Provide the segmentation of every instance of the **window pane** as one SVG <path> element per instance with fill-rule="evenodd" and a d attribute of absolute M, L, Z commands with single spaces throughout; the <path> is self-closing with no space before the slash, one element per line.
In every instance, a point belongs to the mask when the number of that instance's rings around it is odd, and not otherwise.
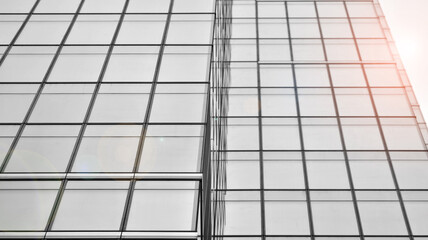
<path fill-rule="evenodd" d="M 294 40 L 292 41 L 293 47 L 293 54 L 294 60 L 311 61 L 319 60 L 320 61 L 325 60 L 324 51 L 323 52 L 322 42 L 319 40 Z"/>
<path fill-rule="evenodd" d="M 256 34 L 255 19 L 232 19 L 231 36 L 231 38 L 256 38 Z M 262 36 L 261 32 L 263 27 L 265 28 L 264 32 L 267 34 L 280 35 L 277 33 L 273 33 L 268 30 L 280 24 L 272 24 L 276 22 L 277 21 L 271 21 L 264 24 L 260 23 L 261 19 L 259 21 L 259 31 L 260 37 Z"/>
<path fill-rule="evenodd" d="M 407 118 L 382 118 L 381 122 L 387 145 L 389 150 L 426 150 L 425 145 L 421 135 L 420 130 L 416 124 L 415 119 Z"/>
<path fill-rule="evenodd" d="M 5 125 L 1 125 L 0 128 L 0 164 L 2 164 L 6 155 L 9 150 L 11 144 L 14 139 L 17 132 L 19 128 L 19 126 Z"/>
<path fill-rule="evenodd" d="M 288 38 L 288 30 L 287 23 L 285 19 L 259 19 L 258 22 L 258 30 L 259 38 Z"/>
<path fill-rule="evenodd" d="M 0 184 L 0 229 L 3 231 L 44 231 L 60 185 L 60 181 L 2 181 Z"/>
<path fill-rule="evenodd" d="M 167 47 L 162 58 L 162 62 L 160 68 L 159 81 L 178 82 L 203 82 L 207 81 L 209 73 L 210 55 L 210 49 L 205 47 Z"/>
<path fill-rule="evenodd" d="M 257 54 L 256 41 L 252 40 L 232 40 L 234 39 L 230 40 L 231 56 L 230 55 L 231 61 L 255 61 L 257 58 Z"/>
<path fill-rule="evenodd" d="M 369 192 L 357 192 L 357 199 L 364 233 L 368 235 L 406 235 L 407 231 L 402 212 L 395 192 L 384 192 L 373 191 Z"/>
<path fill-rule="evenodd" d="M 399 185 L 401 189 L 428 189 L 428 178 L 425 176 L 428 176 L 428 156 L 426 152 L 390 152 L 390 154 Z"/>
<path fill-rule="evenodd" d="M 75 47 L 71 46 L 69 47 L 64 47 L 61 52 L 55 64 L 49 77 L 49 82 L 73 82 L 77 81 L 84 82 L 96 82 L 98 79 L 107 53 L 108 47 Z"/>
<path fill-rule="evenodd" d="M 85 2 L 81 11 L 83 13 L 118 13 L 122 12 L 123 6 L 125 2 L 125 0 L 85 0 Z"/>
<path fill-rule="evenodd" d="M 276 62 L 287 61 L 291 60 L 289 44 L 288 40 L 260 40 L 259 43 L 260 61 L 272 62 Z"/>
<path fill-rule="evenodd" d="M 166 15 L 127 15 L 125 16 L 116 42 L 119 44 L 160 44 L 163 36 L 166 19 Z"/>
<path fill-rule="evenodd" d="M 305 3 L 295 2 L 287 2 L 288 12 L 288 14 L 290 18 L 297 17 L 316 17 L 316 15 L 314 3 L 310 2 Z"/>
<path fill-rule="evenodd" d="M 261 209 L 259 192 L 235 191 L 228 191 L 225 195 L 225 216 L 224 235 L 261 235 Z"/>
<path fill-rule="evenodd" d="M 344 6 L 344 3 L 340 2 L 316 2 L 320 18 L 321 17 L 341 17 L 346 18 L 347 16 Z"/>
<path fill-rule="evenodd" d="M 61 126 L 47 126 L 27 126 L 25 129 L 14 150 L 6 169 L 6 172 L 64 172 L 68 164 L 81 126 L 70 126 L 65 125 Z"/>
<path fill-rule="evenodd" d="M 77 9 L 81 1 L 77 0 L 41 0 L 37 7 L 35 11 L 37 13 L 74 13 Z"/>
<path fill-rule="evenodd" d="M 359 60 L 358 54 L 353 40 L 325 40 L 325 44 L 327 55 L 328 60 L 333 61 L 355 61 Z"/>
<path fill-rule="evenodd" d="M 137 149 L 141 133 L 141 126 L 110 125 L 100 125 L 102 126 L 89 125 L 86 129 L 82 141 L 81 141 L 73 167 L 73 172 L 132 172 L 137 151 Z"/>
<path fill-rule="evenodd" d="M 197 208 L 198 202 L 197 200 L 199 184 L 192 181 L 186 182 L 174 181 L 176 182 L 144 181 L 138 181 L 136 184 L 126 229 L 128 230 L 147 231 L 195 231 L 196 225 Z"/>
<path fill-rule="evenodd" d="M 412 227 L 412 233 L 419 235 L 428 235 L 428 230 L 426 227 L 428 224 L 428 220 L 426 217 L 428 214 L 428 195 L 426 191 L 422 191 L 420 192 L 403 192 L 403 197 L 411 227 Z"/>
<path fill-rule="evenodd" d="M 228 102 L 228 116 L 258 116 L 258 100 L 257 89 L 235 88 L 231 88 L 233 89 L 229 89 Z"/>
<path fill-rule="evenodd" d="M 196 172 L 200 170 L 201 153 L 203 138 L 202 127 L 198 125 L 150 125 L 147 131 L 144 141 L 139 170 L 139 172 Z"/>
<path fill-rule="evenodd" d="M 330 65 L 330 69 L 332 81 L 334 86 L 337 87 L 362 87 L 366 86 L 365 78 L 362 69 L 360 65 L 354 64 L 350 64 L 342 65 L 336 64 L 338 65 Z"/>
<path fill-rule="evenodd" d="M 347 171 L 343 155 L 343 153 L 339 152 L 307 152 L 306 155 L 307 170 L 308 174 L 309 185 L 311 189 L 349 189 L 349 184 Z"/>
<path fill-rule="evenodd" d="M 255 64 L 251 63 L 231 63 L 230 66 L 230 87 L 253 87 L 257 86 L 257 67 Z M 261 68 L 260 71 L 261 76 L 263 71 Z M 283 78 L 279 76 L 278 76 L 278 78 Z"/>
<path fill-rule="evenodd" d="M 260 65 L 260 83 L 261 87 L 293 87 L 294 83 L 292 69 L 290 65 L 280 65 L 274 64 L 276 65 Z"/>
<path fill-rule="evenodd" d="M 390 64 L 375 65 L 369 64 L 371 65 L 365 64 L 367 65 L 364 65 L 368 80 L 370 84 L 370 86 L 376 87 L 389 86 L 402 86 L 401 82 L 400 77 L 398 74 L 397 68 L 394 65 Z"/>
<path fill-rule="evenodd" d="M 327 69 L 325 65 L 317 65 L 313 64 L 315 65 L 295 65 L 295 70 L 297 85 L 299 87 L 319 87 L 330 86 L 328 73 Z"/>
<path fill-rule="evenodd" d="M 392 56 L 388 45 L 385 39 L 378 39 L 374 40 L 370 39 L 360 39 L 359 41 L 358 39 L 358 44 L 362 60 L 371 61 L 390 61 L 392 60 Z"/>
<path fill-rule="evenodd" d="M 276 235 L 304 235 L 309 234 L 309 224 L 306 201 L 304 192 L 265 192 L 265 203 L 266 225 L 266 230 L 267 234 Z"/>
<path fill-rule="evenodd" d="M 15 15 L 0 15 L 0 32 L 2 33 L 0 36 L 0 44 L 8 44 L 10 43 L 20 27 L 25 18 L 25 16 Z"/>
<path fill-rule="evenodd" d="M 377 124 L 375 119 L 363 118 L 341 118 L 343 132 L 345 140 L 345 144 L 348 150 L 383 150 L 384 148 Z"/>
<path fill-rule="evenodd" d="M 285 10 L 285 6 L 283 2 L 257 2 L 258 10 L 258 17 L 261 18 L 285 18 L 286 11 Z M 233 17 L 238 17 L 233 12 L 232 14 Z M 235 6 L 234 4 L 233 9 Z"/>
<path fill-rule="evenodd" d="M 227 150 L 254 150 L 259 149 L 259 136 L 258 123 L 257 119 L 245 118 L 230 118 L 228 120 L 228 124 L 227 128 L 228 132 L 227 137 Z"/>
<path fill-rule="evenodd" d="M 158 57 L 159 49 L 158 47 L 136 47 L 132 46 L 122 47 L 118 46 L 113 49 L 105 74 L 103 78 L 103 82 L 117 81 L 132 82 L 136 81 L 141 82 L 149 82 L 153 81 L 156 66 Z"/>
<path fill-rule="evenodd" d="M 119 19 L 119 15 L 79 15 L 73 27 L 67 40 L 67 44 L 110 44 Z"/>
<path fill-rule="evenodd" d="M 126 199 L 129 181 L 69 181 L 67 184 L 52 226 L 52 230 L 66 230 L 70 231 L 77 230 L 119 230 Z"/>
<path fill-rule="evenodd" d="M 373 96 L 377 111 L 380 116 L 412 116 L 413 114 L 409 101 L 404 90 L 400 88 L 374 88 L 372 90 Z"/>
<path fill-rule="evenodd" d="M 146 112 L 147 104 L 151 87 L 151 84 L 103 84 L 100 88 L 90 118 L 90 122 L 143 122 Z"/>
<path fill-rule="evenodd" d="M 85 116 L 87 108 L 93 92 L 94 85 L 90 84 L 83 85 L 77 84 L 71 85 L 57 84 L 51 85 L 47 84 L 44 88 L 42 93 L 32 113 L 29 121 L 34 123 L 35 122 L 82 122 Z"/>
<path fill-rule="evenodd" d="M 0 82 L 40 82 L 42 81 L 54 55 L 56 51 L 56 47 L 34 47 L 20 46 L 16 46 L 11 49 L 9 53 L 5 59 L 0 69 Z"/>
<path fill-rule="evenodd" d="M 266 88 L 261 90 L 261 100 L 262 112 L 263 116 L 297 116 L 295 93 L 294 95 L 294 90 L 290 89 L 282 89 Z M 252 106 L 257 107 L 256 103 Z"/>
<path fill-rule="evenodd" d="M 316 192 L 311 192 L 311 202 L 315 234 L 320 235 L 358 235 L 358 227 L 351 195 L 349 192 L 340 192 L 338 191 L 334 192 L 330 191 Z M 342 239 L 349 239 L 347 238 L 339 238 Z"/>
<path fill-rule="evenodd" d="M 0 3 L 0 13 L 28 13 L 33 6 L 35 2 L 35 0 L 23 0 L 19 1 L 13 0 L 2 0 Z"/>
<path fill-rule="evenodd" d="M 342 149 L 342 147 L 339 130 L 337 124 L 337 120 L 332 118 L 327 118 L 323 119 L 319 118 L 303 118 L 302 121 L 302 126 L 304 145 L 305 143 L 305 149 L 312 150 L 335 150 Z"/>
<path fill-rule="evenodd" d="M 348 152 L 349 162 L 352 174 L 354 186 L 358 189 L 390 189 L 394 188 L 394 184 L 390 168 L 387 161 L 385 153 L 381 152 L 374 152 L 370 153 L 366 152 Z"/>
<path fill-rule="evenodd" d="M 23 31 L 20 35 L 17 41 L 18 44 L 59 44 L 62 40 L 72 18 L 72 15 L 33 15 L 28 22 L 25 27 Z"/>
<path fill-rule="evenodd" d="M 384 38 L 385 36 L 381 27 L 380 24 L 379 20 L 376 18 L 372 19 L 352 19 L 352 22 L 353 30 L 355 34 L 356 38 Z"/>
<path fill-rule="evenodd" d="M 290 19 L 290 27 L 291 37 L 294 38 L 320 38 L 320 36 L 318 22 L 316 19 Z"/>
<path fill-rule="evenodd" d="M 227 152 L 227 169 L 226 174 L 227 184 L 226 189 L 260 189 L 260 184 L 259 153 L 245 152 Z"/>
<path fill-rule="evenodd" d="M 210 0 L 174 0 L 174 5 L 173 12 L 214 12 L 214 2 L 216 1 Z"/>
<path fill-rule="evenodd" d="M 30 105 L 33 100 L 36 93 L 40 85 L 22 85 L 2 84 L 0 88 L 0 123 L 19 123 L 23 121 L 26 114 Z"/>
<path fill-rule="evenodd" d="M 347 7 L 349 14 L 350 17 L 377 17 L 377 15 L 374 8 L 373 3 L 369 2 L 346 2 Z"/>
<path fill-rule="evenodd" d="M 134 0 L 130 0 L 128 5 L 127 12 L 130 13 L 167 13 L 169 8 L 170 2 L 170 0 L 164 0 L 148 1 Z"/>
<path fill-rule="evenodd" d="M 209 14 L 200 15 L 196 14 L 190 15 L 172 15 L 170 24 L 168 30 L 167 44 L 209 44 L 212 40 L 211 33 L 212 35 L 213 15 Z"/>
<path fill-rule="evenodd" d="M 322 19 L 320 20 L 323 36 L 325 38 L 351 38 L 353 37 L 352 32 L 347 19 Z"/>
<path fill-rule="evenodd" d="M 301 153 L 297 152 L 263 152 L 264 188 L 267 189 L 303 189 L 305 185 L 304 180 L 304 176 Z"/>
<path fill-rule="evenodd" d="M 263 148 L 266 150 L 295 150 L 300 149 L 300 143 L 299 132 L 296 119 L 290 119 L 282 118 L 274 119 L 264 118 L 263 121 Z"/>
<path fill-rule="evenodd" d="M 336 88 L 335 91 L 336 97 L 339 113 L 342 116 L 373 116 L 374 114 L 372 104 L 368 90 L 364 88 Z"/>
<path fill-rule="evenodd" d="M 156 93 L 154 97 L 153 104 L 151 111 L 150 120 L 152 122 L 202 122 L 205 118 L 206 93 L 207 89 L 205 84 L 196 85 L 184 84 L 158 84 L 156 88 Z"/>
<path fill-rule="evenodd" d="M 298 88 L 298 93 L 300 112 L 301 116 L 332 116 L 336 115 L 334 105 L 332 94 L 330 89 L 322 88 Z"/>

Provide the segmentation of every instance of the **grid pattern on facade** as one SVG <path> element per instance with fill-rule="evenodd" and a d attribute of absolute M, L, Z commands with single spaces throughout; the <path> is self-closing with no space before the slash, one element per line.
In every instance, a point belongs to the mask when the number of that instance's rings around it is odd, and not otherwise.
<path fill-rule="evenodd" d="M 77 236 L 84 237 L 121 238 L 157 237 L 194 239 L 201 234 L 200 214 L 202 191 L 204 165 L 202 159 L 209 154 L 209 83 L 214 21 L 214 0 L 163 0 L 151 1 L 129 0 L 1 0 L 0 5 L 0 139 L 0 237 L 28 237 L 49 238 Z"/>
<path fill-rule="evenodd" d="M 428 190 L 428 160 L 425 143 L 418 123 L 423 122 L 415 113 L 408 89 L 392 51 L 377 1 L 268 1 L 234 0 L 232 10 L 232 26 L 229 100 L 226 172 L 227 185 L 218 191 L 225 193 L 225 222 L 222 233 L 217 233 L 218 239 L 353 239 L 396 239 L 425 239 L 428 235 Z"/>

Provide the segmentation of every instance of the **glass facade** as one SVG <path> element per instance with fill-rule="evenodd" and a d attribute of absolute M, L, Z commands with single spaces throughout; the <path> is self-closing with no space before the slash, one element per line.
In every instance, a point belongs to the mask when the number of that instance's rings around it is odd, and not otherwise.
<path fill-rule="evenodd" d="M 0 238 L 22 238 L 53 239 L 61 238 L 271 240 L 428 240 L 428 131 L 377 0 L 38 0 L 0 0 Z"/>

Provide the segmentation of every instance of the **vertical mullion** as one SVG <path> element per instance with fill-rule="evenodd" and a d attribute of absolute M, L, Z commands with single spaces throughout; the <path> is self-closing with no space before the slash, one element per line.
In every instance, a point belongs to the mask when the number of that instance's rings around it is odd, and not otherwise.
<path fill-rule="evenodd" d="M 40 1 L 41 0 L 36 0 L 30 11 L 27 15 L 17 32 L 10 43 L 7 47 L 5 51 L 0 59 L 0 66 L 2 65 L 9 53 L 11 49 L 15 43 L 25 27 L 29 21 L 29 19 L 33 16 L 34 12 L 38 5 Z"/>
<path fill-rule="evenodd" d="M 311 240 L 315 240 L 314 233 L 313 219 L 312 212 L 311 201 L 308 176 L 306 160 L 305 147 L 303 137 L 303 132 L 299 101 L 298 95 L 297 82 L 295 68 L 293 49 L 292 42 L 291 34 L 290 21 L 288 7 L 288 3 L 286 0 L 285 5 L 286 17 L 288 34 L 288 38 L 290 55 L 292 70 L 294 90 L 296 104 L 296 108 L 298 124 L 300 140 L 301 152 L 302 162 L 304 175 L 305 191 L 306 199 L 308 214 L 310 233 Z"/>
<path fill-rule="evenodd" d="M 395 172 L 392 161 L 386 141 L 386 139 L 382 127 L 379 115 L 375 104 L 374 99 L 363 62 L 357 39 L 354 31 L 349 13 L 345 0 L 343 3 L 346 13 L 348 21 L 352 34 L 354 42 L 358 55 L 365 80 L 369 94 L 370 99 L 373 109 L 378 127 L 381 137 L 388 163 L 390 169 L 398 199 L 405 223 L 406 227 L 410 240 L 414 240 L 412 231 L 407 213 L 401 192 Z"/>
<path fill-rule="evenodd" d="M 135 174 L 138 170 L 141 160 L 142 150 L 144 146 L 144 142 L 149 124 L 148 124 L 152 107 L 157 83 L 161 65 L 162 59 L 164 52 L 166 40 L 171 18 L 174 0 L 170 0 L 170 3 L 164 29 L 163 36 L 161 42 L 155 71 L 151 88 L 144 120 L 143 125 L 140 136 L 137 152 L 133 169 L 134 177 L 131 181 L 129 189 L 127 194 L 125 208 L 122 217 L 120 229 L 122 235 L 126 228 L 134 192 L 136 183 Z"/>
<path fill-rule="evenodd" d="M 335 88 L 333 87 L 333 83 L 331 74 L 330 65 L 328 62 L 328 58 L 326 49 L 325 40 L 323 35 L 318 8 L 318 5 L 316 1 L 314 1 L 315 9 L 317 20 L 319 30 L 323 48 L 324 57 L 327 62 L 327 71 L 329 79 L 330 88 L 332 95 L 335 111 L 342 147 L 348 178 L 349 183 L 351 192 L 353 205 L 356 217 L 360 239 L 364 240 L 364 235 L 362 227 L 361 219 L 356 197 L 355 189 L 351 170 L 346 146 L 341 121 L 339 114 L 338 105 L 335 93 Z"/>
<path fill-rule="evenodd" d="M 259 161 L 260 183 L 260 192 L 261 214 L 261 232 L 262 240 L 266 239 L 266 227 L 265 206 L 264 183 L 263 150 L 263 134 L 262 123 L 263 125 L 262 118 L 261 93 L 260 70 L 260 51 L 259 46 L 260 42 L 259 35 L 259 25 L 258 6 L 258 2 L 259 1 L 255 0 L 255 16 L 256 20 L 255 24 L 256 36 L 256 47 L 257 75 L 258 109 L 258 120 L 259 154 Z"/>
<path fill-rule="evenodd" d="M 76 142 L 71 155 L 70 160 L 67 166 L 66 175 L 62 183 L 60 188 L 53 208 L 49 219 L 47 227 L 47 231 L 51 230 L 63 195 L 65 190 L 68 174 L 71 170 L 81 142 L 92 110 L 105 72 L 116 40 L 122 24 L 123 20 L 129 1 L 130 0 L 126 0 L 120 18 L 118 22 L 106 56 L 99 76 L 87 110 Z M 85 0 L 82 0 L 81 4 L 78 11 L 80 10 Z M 75 17 L 77 18 L 77 13 Z"/>

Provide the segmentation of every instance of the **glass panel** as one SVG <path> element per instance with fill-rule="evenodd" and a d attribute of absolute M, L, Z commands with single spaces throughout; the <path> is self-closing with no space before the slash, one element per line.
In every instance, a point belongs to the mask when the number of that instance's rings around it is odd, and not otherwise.
<path fill-rule="evenodd" d="M 67 40 L 67 44 L 110 44 L 117 25 L 119 19 L 119 15 L 79 15 L 73 27 Z"/>
<path fill-rule="evenodd" d="M 207 81 L 210 63 L 210 49 L 205 47 L 167 47 L 165 50 L 160 68 L 159 81 L 180 82 L 203 82 Z"/>
<path fill-rule="evenodd" d="M 259 192 L 239 191 L 227 191 L 225 195 L 225 216 L 224 235 L 261 235 L 261 212 L 260 197 Z"/>
<path fill-rule="evenodd" d="M 257 2 L 258 10 L 258 17 L 261 18 L 265 18 L 263 17 L 270 18 L 285 18 L 285 6 L 283 2 Z M 237 17 L 234 15 L 233 13 L 233 17 Z"/>
<path fill-rule="evenodd" d="M 373 3 L 369 2 L 346 2 L 347 7 L 349 14 L 350 17 L 377 17 Z"/>
<path fill-rule="evenodd" d="M 81 12 L 84 13 L 118 13 L 122 12 L 123 6 L 125 2 L 125 0 L 85 0 L 85 2 L 82 8 Z"/>
<path fill-rule="evenodd" d="M 329 39 L 325 40 L 325 44 L 327 55 L 328 60 L 333 61 L 355 61 L 359 60 L 359 57 L 353 40 L 327 40 Z"/>
<path fill-rule="evenodd" d="M 328 73 L 327 69 L 325 65 L 312 64 L 310 65 L 295 65 L 295 70 L 297 85 L 299 87 L 323 87 L 327 86 L 328 87 L 330 86 Z"/>
<path fill-rule="evenodd" d="M 150 120 L 152 122 L 202 122 L 205 118 L 205 111 L 207 86 L 204 84 L 197 85 L 183 84 L 157 84 L 156 90 L 151 111 Z"/>
<path fill-rule="evenodd" d="M 428 189 L 428 178 L 425 176 L 428 176 L 428 156 L 426 152 L 389 152 L 393 163 L 395 173 L 397 177 L 398 182 L 401 189 Z"/>
<path fill-rule="evenodd" d="M 125 16 L 116 41 L 119 44 L 160 44 L 163 36 L 166 19 L 166 15 L 155 15 L 152 14 L 148 15 L 127 15 Z"/>
<path fill-rule="evenodd" d="M 408 216 L 412 229 L 412 233 L 418 235 L 428 235 L 428 230 L 426 227 L 428 224 L 428 220 L 426 217 L 428 214 L 428 195 L 426 191 L 422 191 L 420 192 L 404 192 L 402 193 Z"/>
<path fill-rule="evenodd" d="M 267 189 L 303 189 L 305 185 L 304 180 L 304 176 L 301 153 L 295 152 L 263 152 L 264 188 Z"/>
<path fill-rule="evenodd" d="M 342 118 L 341 120 L 343 132 L 345 140 L 345 144 L 348 150 L 383 150 L 384 148 L 377 124 L 375 119 L 365 118 Z"/>
<path fill-rule="evenodd" d="M 372 19 L 352 19 L 351 23 L 352 21 L 353 30 L 355 34 L 356 38 L 384 38 L 385 36 L 381 27 L 380 24 L 379 20 L 376 18 Z"/>
<path fill-rule="evenodd" d="M 294 90 L 290 89 L 269 88 L 261 89 L 261 100 L 262 112 L 263 116 L 297 116 L 296 102 Z M 253 108 L 258 107 L 254 103 Z"/>
<path fill-rule="evenodd" d="M 390 189 L 394 188 L 394 184 L 390 168 L 387 161 L 385 153 L 381 152 L 348 152 L 349 162 L 355 188 L 360 189 Z"/>
<path fill-rule="evenodd" d="M 87 107 L 93 93 L 94 85 L 90 84 L 81 85 L 79 84 L 68 85 L 64 84 L 53 84 L 55 85 L 46 84 L 31 115 L 29 122 L 37 122 L 82 122 L 85 116 Z"/>
<path fill-rule="evenodd" d="M 77 0 L 41 0 L 37 7 L 35 11 L 37 13 L 74 13 L 77 9 L 81 1 Z"/>
<path fill-rule="evenodd" d="M 309 224 L 306 200 L 304 192 L 265 192 L 265 203 L 266 225 L 266 230 L 267 234 L 276 235 L 304 235 L 309 234 Z"/>
<path fill-rule="evenodd" d="M 143 122 L 145 117 L 146 111 L 151 85 L 149 84 L 104 84 L 100 87 L 90 118 L 90 122 Z"/>
<path fill-rule="evenodd" d="M 366 85 L 365 79 L 361 66 L 356 64 L 350 64 L 342 65 L 336 64 L 338 65 L 330 65 L 330 71 L 333 84 L 336 87 L 365 87 Z"/>
<path fill-rule="evenodd" d="M 260 189 L 260 184 L 259 153 L 245 152 L 227 152 L 227 169 L 226 173 L 227 185 L 227 189 Z"/>
<path fill-rule="evenodd" d="M 300 112 L 301 116 L 332 116 L 336 115 L 334 105 L 332 94 L 330 89 L 322 88 L 298 88 L 298 93 Z"/>
<path fill-rule="evenodd" d="M 212 35 L 213 15 L 209 14 L 200 15 L 196 14 L 190 15 L 172 15 L 170 24 L 168 30 L 167 44 L 209 44 L 212 40 L 211 33 Z"/>
<path fill-rule="evenodd" d="M 319 28 L 317 19 L 290 19 L 290 27 L 291 37 L 294 38 L 320 38 Z"/>
<path fill-rule="evenodd" d="M 130 13 L 167 13 L 169 8 L 170 2 L 170 0 L 164 0 L 148 1 L 134 0 L 130 0 L 128 5 L 127 12 Z"/>
<path fill-rule="evenodd" d="M 387 44 L 386 40 L 382 39 L 378 39 L 374 40 L 370 39 L 358 39 L 358 44 L 362 60 L 371 61 L 389 61 L 393 60 L 392 57 L 389 47 Z"/>
<path fill-rule="evenodd" d="M 28 13 L 33 6 L 35 2 L 35 0 L 23 0 L 19 1 L 13 0 L 4 0 L 0 1 L 0 13 Z"/>
<path fill-rule="evenodd" d="M 159 49 L 158 47 L 143 47 L 145 46 L 137 47 L 131 46 L 123 47 L 117 46 L 113 49 L 103 80 L 104 82 L 117 81 L 132 82 L 136 81 L 141 82 L 149 82 L 153 81 L 153 79 L 157 62 Z"/>
<path fill-rule="evenodd" d="M 60 185 L 60 181 L 0 181 L 0 227 L 1 231 L 44 231 Z"/>
<path fill-rule="evenodd" d="M 336 88 L 335 91 L 336 97 L 339 113 L 342 116 L 373 116 L 374 114 L 373 108 L 368 90 L 364 88 Z"/>
<path fill-rule="evenodd" d="M 71 156 L 80 128 L 80 126 L 72 126 L 68 125 L 56 126 L 27 126 L 26 127 L 14 150 L 9 162 L 6 168 L 6 172 L 63 172 L 65 171 Z"/>
<path fill-rule="evenodd" d="M 132 172 L 137 151 L 137 149 L 141 133 L 141 126 L 109 125 L 89 125 L 86 129 L 82 140 L 79 147 L 72 171 L 75 172 Z"/>
<path fill-rule="evenodd" d="M 413 112 L 405 92 L 404 89 L 398 88 L 373 88 L 372 91 L 373 96 L 377 111 L 379 116 L 412 116 Z"/>
<path fill-rule="evenodd" d="M 247 118 L 229 118 L 228 123 L 227 129 L 228 127 L 227 142 L 227 150 L 254 150 L 259 149 L 259 136 L 258 123 L 257 119 Z"/>
<path fill-rule="evenodd" d="M 235 88 L 231 88 L 233 89 L 229 89 L 228 102 L 228 116 L 258 116 L 258 100 L 257 89 Z"/>
<path fill-rule="evenodd" d="M 257 67 L 255 64 L 251 63 L 231 63 L 230 66 L 230 87 L 253 87 L 257 86 Z M 262 67 L 261 65 L 260 74 L 262 75 L 261 77 L 263 80 L 263 72 Z M 278 75 L 277 78 L 282 78 L 282 75 Z"/>
<path fill-rule="evenodd" d="M 377 191 L 365 192 L 361 191 L 356 193 L 364 233 L 368 235 L 407 235 L 407 231 L 400 205 L 395 192 L 383 192 Z"/>
<path fill-rule="evenodd" d="M 13 46 L 3 63 L 0 69 L 0 82 L 40 82 L 42 81 L 54 55 L 56 51 L 56 47 L 41 47 Z"/>
<path fill-rule="evenodd" d="M 73 82 L 77 81 L 82 82 L 96 82 L 98 79 L 107 53 L 108 47 L 85 47 L 81 46 L 77 47 L 71 46 L 69 47 L 64 47 L 61 52 L 55 64 L 49 77 L 49 82 Z"/>
<path fill-rule="evenodd" d="M 19 126 L 7 125 L 1 125 L 0 128 L 0 164 L 2 164 L 4 159 L 6 155 L 9 150 L 11 144 L 14 139 L 17 132 L 19 128 Z"/>
<path fill-rule="evenodd" d="M 344 6 L 344 3 L 340 2 L 316 2 L 318 12 L 320 17 L 341 17 L 346 18 L 347 16 Z"/>
<path fill-rule="evenodd" d="M 311 61 L 319 60 L 320 61 L 325 60 L 325 58 L 321 40 L 294 40 L 292 41 L 293 47 L 293 54 L 294 60 Z"/>
<path fill-rule="evenodd" d="M 314 225 L 315 234 L 320 235 L 358 235 L 358 227 L 351 195 L 349 192 L 340 192 L 324 191 L 322 192 L 311 192 L 311 203 Z M 342 239 L 352 240 L 347 238 L 339 238 Z M 331 240 L 336 238 L 327 238 Z"/>
<path fill-rule="evenodd" d="M 259 19 L 258 22 L 258 30 L 259 38 L 288 38 L 288 30 L 287 23 L 285 19 Z M 233 29 L 235 25 L 231 28 Z"/>
<path fill-rule="evenodd" d="M 40 85 L 22 85 L 2 84 L 0 88 L 0 123 L 19 123 L 23 121 L 29 107 L 32 102 L 37 91 Z"/>
<path fill-rule="evenodd" d="M 389 64 L 384 64 L 380 65 L 374 64 L 369 64 L 371 65 L 365 64 L 367 65 L 364 65 L 368 80 L 370 84 L 370 86 L 376 87 L 391 86 L 401 86 L 402 84 L 397 69 L 395 65 Z"/>
<path fill-rule="evenodd" d="M 349 189 L 348 175 L 344 159 L 343 153 L 339 152 L 307 152 L 306 155 L 307 171 L 308 175 L 309 185 L 311 189 Z"/>
<path fill-rule="evenodd" d="M 299 17 L 316 17 L 316 13 L 314 3 L 310 2 L 287 2 L 288 12 L 288 14 L 290 18 Z"/>
<path fill-rule="evenodd" d="M 52 230 L 66 230 L 70 231 L 77 230 L 115 230 L 119 230 L 129 185 L 129 181 L 68 181 L 52 226 Z"/>
<path fill-rule="evenodd" d="M 214 12 L 214 2 L 216 1 L 210 0 L 174 0 L 174 5 L 173 12 Z"/>
<path fill-rule="evenodd" d="M 199 171 L 203 138 L 203 128 L 199 125 L 150 125 L 148 129 L 144 140 L 143 147 L 139 169 L 140 172 L 195 172 Z"/>
<path fill-rule="evenodd" d="M 72 18 L 72 15 L 33 15 L 27 24 L 17 40 L 16 44 L 59 44 L 62 40 Z"/>
<path fill-rule="evenodd" d="M 337 124 L 337 120 L 332 118 L 327 118 L 323 119 L 319 118 L 302 118 L 302 124 L 303 138 L 305 146 L 305 149 L 312 150 L 337 150 L 342 149 L 340 134 Z"/>
<path fill-rule="evenodd" d="M 172 182 L 148 181 L 138 181 L 136 184 L 129 214 L 128 222 L 126 228 L 127 230 L 150 231 L 195 231 L 197 215 L 198 195 L 199 183 L 192 181 L 184 182 L 176 181 Z"/>
<path fill-rule="evenodd" d="M 259 43 L 260 61 L 272 62 L 276 62 L 287 61 L 291 60 L 289 44 L 288 40 L 260 40 Z"/>
<path fill-rule="evenodd" d="M 8 44 L 10 43 L 20 27 L 25 18 L 25 16 L 15 15 L 0 15 L 0 32 L 3 34 L 0 34 L 0 44 Z"/>
<path fill-rule="evenodd" d="M 263 121 L 263 148 L 266 150 L 296 150 L 300 149 L 300 144 L 299 131 L 297 123 L 297 119 L 277 118 L 279 119 L 269 118 L 265 118 Z"/>
<path fill-rule="evenodd" d="M 423 140 L 421 135 L 420 130 L 416 124 L 415 119 L 405 118 L 382 118 L 381 121 L 382 127 L 387 145 L 389 150 L 427 150 Z"/>
<path fill-rule="evenodd" d="M 255 61 L 257 58 L 257 54 L 256 41 L 252 40 L 232 40 L 234 39 L 230 40 L 231 56 L 230 55 L 231 61 Z M 286 49 L 283 50 L 287 51 Z"/>
<path fill-rule="evenodd" d="M 231 38 L 256 38 L 256 31 L 255 22 L 257 22 L 253 19 L 232 19 L 231 36 Z M 275 24 L 276 22 L 277 21 L 272 21 L 266 22 L 265 20 L 263 24 L 260 18 L 259 23 L 259 31 L 260 37 L 261 37 L 267 34 L 277 35 L 281 35 L 270 31 L 270 29 L 276 29 L 276 26 L 279 26 L 279 24 Z M 262 35 L 261 32 L 261 31 L 265 32 Z M 263 28 L 267 30 L 262 30 Z"/>
<path fill-rule="evenodd" d="M 323 37 L 326 38 L 351 38 L 353 37 L 352 32 L 347 19 L 322 19 L 320 20 L 322 31 Z"/>
<path fill-rule="evenodd" d="M 294 86 L 293 75 L 292 69 L 290 65 L 278 65 L 274 64 L 276 65 L 260 65 L 260 83 L 261 87 L 292 87 Z"/>

